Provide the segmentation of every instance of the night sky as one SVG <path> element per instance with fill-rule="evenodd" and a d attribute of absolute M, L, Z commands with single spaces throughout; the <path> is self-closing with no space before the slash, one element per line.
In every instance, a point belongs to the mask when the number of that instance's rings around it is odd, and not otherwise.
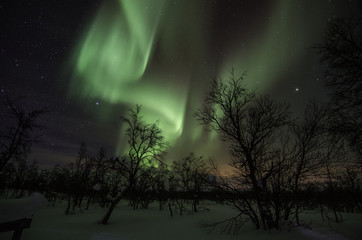
<path fill-rule="evenodd" d="M 126 145 L 120 118 L 127 108 L 136 104 L 142 104 L 146 122 L 159 120 L 159 125 L 170 144 L 166 162 L 186 156 L 190 152 L 221 160 L 226 159 L 226 146 L 220 143 L 215 134 L 206 132 L 196 124 L 193 114 L 201 105 L 204 94 L 208 88 L 211 77 L 216 76 L 227 78 L 233 66 L 238 75 L 246 71 L 246 85 L 251 89 L 266 93 L 291 104 L 291 110 L 298 114 L 310 98 L 315 97 L 321 101 L 327 101 L 327 90 L 324 86 L 323 69 L 311 47 L 321 42 L 328 22 L 335 17 L 357 16 L 361 14 L 360 1 L 356 0 L 294 0 L 265 1 L 221 0 L 123 0 L 84 0 L 70 1 L 54 0 L 24 1 L 6 0 L 0 2 L 0 86 L 2 92 L 6 92 L 13 98 L 24 97 L 21 104 L 28 109 L 46 107 L 51 112 L 39 120 L 43 126 L 41 142 L 33 146 L 32 158 L 36 158 L 42 166 L 68 163 L 74 160 L 81 141 L 86 142 L 91 153 L 95 153 L 100 147 L 104 147 L 109 156 L 121 154 Z"/>

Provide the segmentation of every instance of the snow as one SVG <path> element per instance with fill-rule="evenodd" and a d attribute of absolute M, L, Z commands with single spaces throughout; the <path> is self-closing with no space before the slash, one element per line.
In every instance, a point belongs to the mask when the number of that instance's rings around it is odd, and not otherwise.
<path fill-rule="evenodd" d="M 30 196 L 25 198 L 17 199 L 1 199 L 0 202 L 0 223 L 3 222 L 7 222 L 17 220 L 28 217 L 30 217 L 46 204 L 46 201 L 43 195 L 39 193 L 34 193 Z"/>
<path fill-rule="evenodd" d="M 319 231 L 315 231 L 308 229 L 301 229 L 300 232 L 310 239 L 327 240 L 348 240 L 348 238 L 344 237 L 344 236 L 337 233 L 324 233 Z"/>
<path fill-rule="evenodd" d="M 272 239 L 284 240 L 291 239 L 295 240 L 316 239 L 332 239 L 336 240 L 353 239 L 359 239 L 362 234 L 362 229 L 360 225 L 362 221 L 362 214 L 344 214 L 344 221 L 340 224 L 330 224 L 322 221 L 319 214 L 313 213 L 306 213 L 301 216 L 302 221 L 308 223 L 312 230 L 301 227 L 292 228 L 290 231 L 272 231 L 271 233 L 262 231 L 255 231 L 250 224 L 246 224 L 236 236 L 229 234 L 222 234 L 220 233 L 223 228 L 219 227 L 210 233 L 200 224 L 208 224 L 223 220 L 232 216 L 235 214 L 234 210 L 226 206 L 218 205 L 211 203 L 204 204 L 200 212 L 192 215 L 175 215 L 171 217 L 168 210 L 159 211 L 157 202 L 149 208 L 151 209 L 143 209 L 133 210 L 127 206 L 127 202 L 121 202 L 114 211 L 107 225 L 97 224 L 105 214 L 106 209 L 96 208 L 94 207 L 87 211 L 79 211 L 74 215 L 65 216 L 64 211 L 66 207 L 66 203 L 60 203 L 55 206 L 46 206 L 35 213 L 31 227 L 23 231 L 21 240 L 46 240 L 50 239 L 55 240 L 68 239 L 87 240 L 122 240 L 153 239 L 191 240 L 196 239 L 201 240 L 205 239 L 209 240 L 224 239 Z M 11 233 L 0 233 L 0 239 L 11 239 Z"/>
<path fill-rule="evenodd" d="M 123 238 L 119 236 L 111 234 L 103 233 L 99 233 L 101 234 L 97 234 L 93 235 L 91 239 L 94 240 L 126 240 L 126 238 Z"/>

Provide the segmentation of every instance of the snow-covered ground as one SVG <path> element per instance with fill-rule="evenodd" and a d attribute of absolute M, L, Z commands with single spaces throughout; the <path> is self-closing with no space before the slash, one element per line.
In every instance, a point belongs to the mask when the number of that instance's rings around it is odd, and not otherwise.
<path fill-rule="evenodd" d="M 34 216 L 31 228 L 23 230 L 22 240 L 71 240 L 75 239 L 80 240 L 121 240 L 144 239 L 168 239 L 176 240 L 180 239 L 187 240 L 197 239 L 199 240 L 206 239 L 210 240 L 217 239 L 291 239 L 295 240 L 302 239 L 333 239 L 337 240 L 350 239 L 362 239 L 362 214 L 344 214 L 344 222 L 340 224 L 332 224 L 331 226 L 321 220 L 319 214 L 307 214 L 303 215 L 303 221 L 312 227 L 312 230 L 303 228 L 293 228 L 290 232 L 286 231 L 274 231 L 270 233 L 262 231 L 256 231 L 249 225 L 245 225 L 237 236 L 226 234 L 220 234 L 221 229 L 217 229 L 209 233 L 201 225 L 207 223 L 211 223 L 223 220 L 233 215 L 233 210 L 225 206 L 210 204 L 205 204 L 203 210 L 196 214 L 170 217 L 168 210 L 158 211 L 157 204 L 146 210 L 132 210 L 124 203 L 120 203 L 111 217 L 108 225 L 102 225 L 97 223 L 105 213 L 105 209 L 97 208 L 93 208 L 87 211 L 79 212 L 74 215 L 64 216 L 65 204 L 59 204 L 54 207 L 47 206 L 37 211 Z M 0 233 L 0 239 L 3 240 L 11 239 L 12 233 Z"/>
<path fill-rule="evenodd" d="M 25 198 L 17 199 L 0 199 L 0 223 L 3 222 L 13 221 L 18 220 L 24 218 L 30 217 L 36 212 L 44 206 L 46 205 L 46 200 L 41 193 L 34 193 L 30 196 Z"/>

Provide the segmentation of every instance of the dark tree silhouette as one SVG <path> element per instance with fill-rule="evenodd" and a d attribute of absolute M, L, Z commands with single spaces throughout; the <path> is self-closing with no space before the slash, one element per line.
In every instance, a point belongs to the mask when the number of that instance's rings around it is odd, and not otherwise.
<path fill-rule="evenodd" d="M 306 182 L 311 175 L 316 173 L 321 170 L 328 161 L 325 155 L 328 154 L 332 154 L 332 150 L 337 152 L 338 148 L 329 148 L 332 143 L 329 138 L 327 129 L 328 115 L 327 107 L 312 100 L 307 105 L 302 118 L 291 122 L 287 140 L 288 150 L 287 150 L 291 168 L 285 175 L 288 180 L 289 186 L 289 190 L 293 193 L 294 199 L 291 201 L 294 203 L 289 205 L 286 210 L 285 219 L 289 218 L 291 209 L 294 208 L 294 214 L 297 224 L 300 224 L 299 217 L 300 208 L 298 199 L 299 193 L 302 189 L 302 185 Z"/>
<path fill-rule="evenodd" d="M 148 173 L 142 169 L 149 166 L 153 166 L 158 163 L 162 164 L 162 158 L 168 145 L 164 138 L 160 129 L 158 128 L 157 123 L 150 124 L 143 121 L 141 113 L 141 106 L 137 105 L 134 109 L 129 109 L 126 116 L 122 117 L 123 121 L 127 124 L 126 135 L 128 139 L 128 154 L 117 160 L 116 169 L 117 167 L 117 174 L 123 175 L 126 180 L 124 188 L 120 188 L 117 196 L 112 201 L 110 207 L 101 222 L 101 223 L 106 225 L 115 207 L 122 198 L 127 195 L 133 197 L 139 180 L 142 176 L 142 173 Z"/>
<path fill-rule="evenodd" d="M 331 99 L 331 130 L 335 133 L 346 138 L 352 148 L 361 154 L 362 144 L 362 29 L 362 20 L 351 19 L 335 18 L 329 24 L 322 43 L 315 46 L 316 50 L 320 56 L 320 61 L 326 65 L 325 73 L 326 83 L 330 91 Z"/>
<path fill-rule="evenodd" d="M 197 157 L 194 153 L 190 153 L 187 157 L 174 161 L 172 166 L 172 170 L 175 177 L 175 181 L 177 181 L 177 185 L 181 188 L 180 190 L 185 193 L 191 195 L 187 197 L 193 199 L 192 211 L 197 212 L 197 206 L 199 201 L 200 193 L 205 190 L 208 185 L 208 177 L 210 173 L 210 169 L 202 158 L 202 156 Z"/>
<path fill-rule="evenodd" d="M 31 151 L 31 146 L 39 140 L 39 135 L 35 135 L 36 131 L 42 127 L 37 122 L 40 116 L 48 112 L 46 109 L 28 110 L 24 107 L 20 106 L 19 100 L 15 101 L 11 100 L 8 95 L 3 95 L 3 107 L 7 108 L 1 111 L 1 122 L 0 143 L 0 189 L 4 187 L 13 169 L 14 170 L 16 166 L 24 165 L 23 163 L 27 161 L 27 158 Z"/>
<path fill-rule="evenodd" d="M 31 148 L 33 144 L 39 141 L 39 135 L 35 134 L 41 127 L 38 123 L 39 117 L 48 112 L 45 109 L 29 110 L 21 106 L 19 100 L 15 101 L 11 100 L 8 95 L 4 95 L 1 108 L 0 148 L 0 190 L 5 189 L 11 182 L 13 180 L 19 181 L 21 179 L 25 180 L 25 174 L 22 176 L 16 173 L 23 171 L 28 175 L 31 166 L 28 162 L 28 157 L 31 151 Z M 24 193 L 24 184 L 20 185 L 14 189 L 14 196 L 21 197 Z M 21 187 L 20 193 L 16 195 L 16 188 Z"/>
<path fill-rule="evenodd" d="M 70 213 L 71 201 L 73 199 L 73 212 L 78 203 L 79 204 L 84 196 L 84 192 L 85 184 L 87 184 L 87 180 L 85 176 L 88 176 L 90 167 L 89 162 L 89 156 L 88 156 L 86 144 L 82 142 L 78 151 L 78 155 L 74 163 L 72 163 L 68 166 L 67 170 L 68 182 L 66 183 L 68 188 L 67 207 L 64 214 L 68 215 Z"/>
<path fill-rule="evenodd" d="M 88 193 L 88 197 L 86 209 L 88 209 L 91 204 L 95 199 L 95 198 L 100 197 L 101 193 L 105 190 L 103 188 L 107 185 L 105 181 L 107 171 L 109 170 L 110 166 L 110 162 L 106 157 L 106 153 L 105 148 L 101 147 L 97 155 L 92 157 L 90 160 L 90 174 L 89 178 L 90 178 L 88 189 L 90 192 Z"/>
<path fill-rule="evenodd" d="M 267 96 L 262 96 L 249 91 L 243 87 L 243 83 L 244 75 L 236 79 L 233 70 L 229 81 L 213 79 L 211 87 L 206 96 L 203 108 L 198 110 L 195 115 L 198 121 L 202 124 L 207 126 L 218 133 L 220 138 L 228 143 L 230 152 L 233 158 L 230 164 L 235 171 L 237 176 L 236 180 L 231 189 L 236 192 L 242 188 L 249 189 L 253 193 L 256 205 L 246 199 L 236 199 L 231 203 L 240 213 L 237 218 L 232 219 L 238 229 L 243 222 L 241 215 L 245 215 L 254 223 L 256 228 L 264 227 L 264 229 L 279 228 L 278 223 L 280 216 L 272 213 L 272 204 L 268 195 L 268 182 L 280 169 L 282 159 L 277 158 L 276 152 L 272 151 L 275 141 L 281 129 L 286 126 L 288 119 L 288 106 L 277 103 Z M 224 186 L 232 186 L 230 182 Z"/>

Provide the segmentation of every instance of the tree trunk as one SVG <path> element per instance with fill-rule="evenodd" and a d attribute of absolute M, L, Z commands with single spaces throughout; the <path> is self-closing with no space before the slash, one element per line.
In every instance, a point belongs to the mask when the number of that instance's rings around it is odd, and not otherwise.
<path fill-rule="evenodd" d="M 171 202 L 168 202 L 168 205 L 171 217 L 173 217 L 173 213 L 171 205 Z"/>
<path fill-rule="evenodd" d="M 92 199 L 93 198 L 92 195 L 88 198 L 86 206 L 86 210 L 88 210 Z"/>
<path fill-rule="evenodd" d="M 196 214 L 197 210 L 197 201 L 196 198 L 193 202 L 193 212 L 195 212 Z"/>
<path fill-rule="evenodd" d="M 71 195 L 68 196 L 67 207 L 65 211 L 65 214 L 68 215 L 69 213 L 71 202 Z"/>
<path fill-rule="evenodd" d="M 123 194 L 119 194 L 121 195 L 116 198 L 116 199 L 111 202 L 111 205 L 103 219 L 102 218 L 101 224 L 107 224 L 110 217 L 114 209 L 118 203 L 123 197 Z"/>
<path fill-rule="evenodd" d="M 300 225 L 299 215 L 299 211 L 300 207 L 299 204 L 296 204 L 295 217 L 297 226 L 298 225 Z"/>

